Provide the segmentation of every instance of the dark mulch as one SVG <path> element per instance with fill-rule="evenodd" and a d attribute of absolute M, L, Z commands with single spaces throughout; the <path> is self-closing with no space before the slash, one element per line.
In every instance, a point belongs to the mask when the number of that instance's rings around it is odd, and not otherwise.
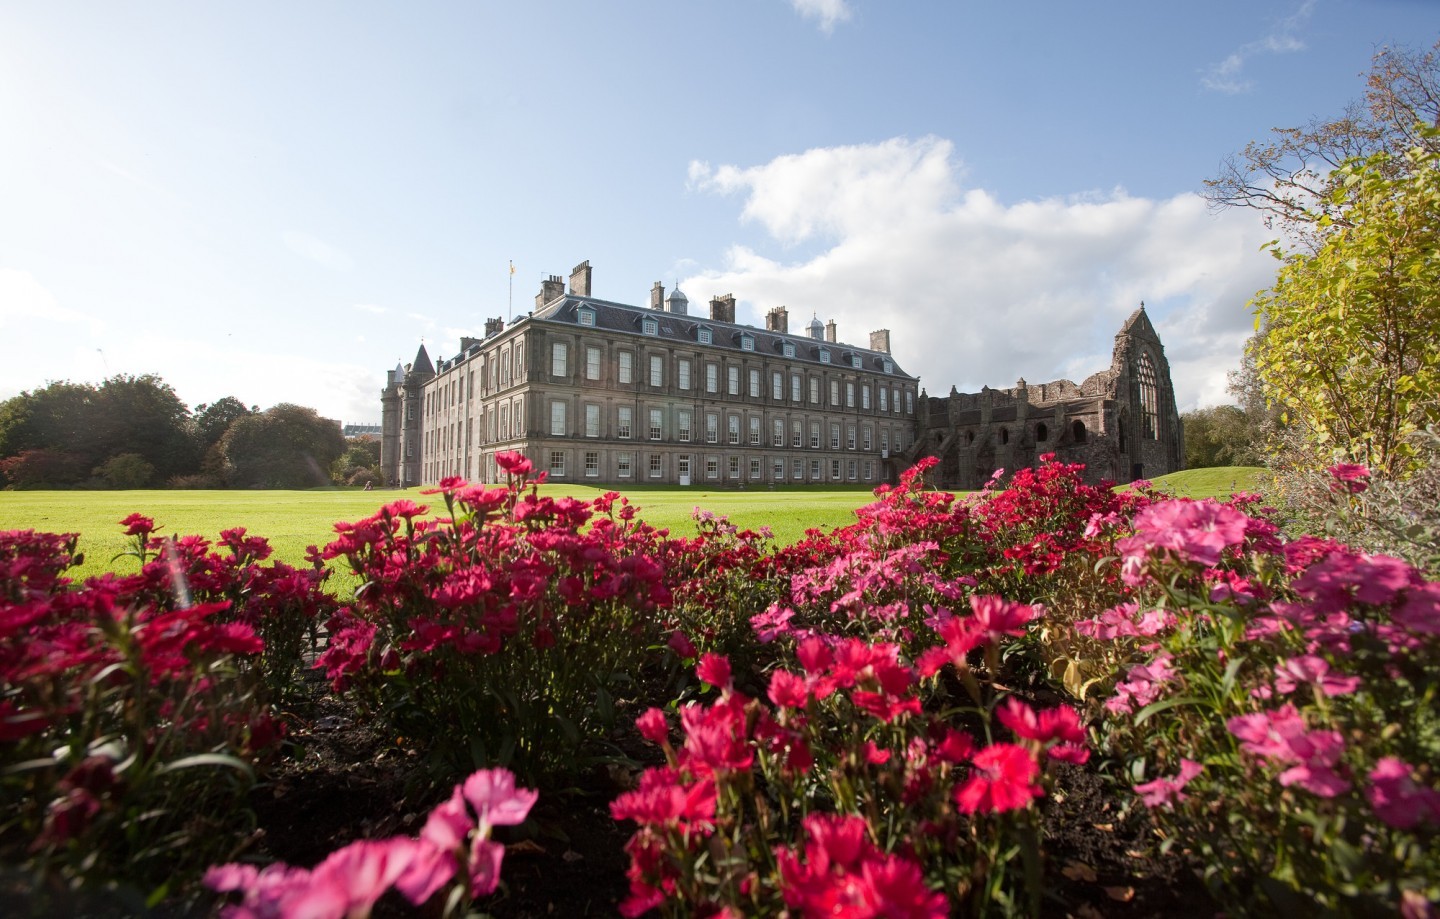
<path fill-rule="evenodd" d="M 418 833 L 430 808 L 448 796 L 449 787 L 430 780 L 421 755 L 400 748 L 332 696 L 319 694 L 292 735 L 292 755 L 275 764 L 266 782 L 252 796 L 260 830 L 248 856 L 283 860 L 296 865 L 311 866 L 335 849 L 357 839 Z M 1046 840 L 1048 892 L 1044 915 L 1058 917 L 1212 917 L 1219 911 L 1179 855 L 1156 856 L 1154 829 L 1141 809 L 1123 814 L 1101 775 L 1092 767 L 1064 767 L 1048 824 L 1055 832 Z M 624 844 L 631 828 L 611 819 L 607 805 L 622 788 L 623 778 L 601 771 L 581 778 L 570 793 L 543 795 L 535 808 L 531 839 L 507 839 L 503 889 L 482 906 L 498 918 L 613 916 L 626 893 Z M 408 915 L 407 903 L 382 901 L 376 916 Z"/>

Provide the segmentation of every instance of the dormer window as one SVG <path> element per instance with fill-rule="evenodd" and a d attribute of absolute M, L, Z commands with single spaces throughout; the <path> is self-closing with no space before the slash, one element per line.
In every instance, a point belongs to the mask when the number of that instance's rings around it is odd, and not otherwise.
<path fill-rule="evenodd" d="M 883 360 L 883 369 L 885 373 L 894 373 L 894 366 L 892 361 L 888 360 Z"/>
<path fill-rule="evenodd" d="M 581 308 L 578 312 L 578 321 L 581 326 L 593 326 L 596 324 L 596 315 L 594 310 L 587 308 Z"/>
<path fill-rule="evenodd" d="M 859 369 L 861 368 L 862 360 L 858 354 L 852 354 L 850 357 L 850 364 L 852 368 Z"/>
<path fill-rule="evenodd" d="M 793 358 L 795 355 L 795 347 L 793 343 L 788 341 L 783 343 L 782 348 L 783 356 L 787 358 Z"/>
<path fill-rule="evenodd" d="M 699 343 L 704 344 L 712 344 L 712 330 L 708 327 L 702 326 L 697 329 L 697 335 Z"/>
<path fill-rule="evenodd" d="M 826 349 L 819 349 L 819 359 L 821 363 L 827 364 L 831 363 L 831 357 L 830 352 Z"/>
<path fill-rule="evenodd" d="M 645 317 L 642 322 L 642 328 L 643 334 L 653 336 L 658 334 L 658 321 L 653 318 Z"/>
<path fill-rule="evenodd" d="M 743 351 L 754 351 L 755 341 L 753 337 L 747 334 L 742 334 L 740 338 L 740 346 Z"/>

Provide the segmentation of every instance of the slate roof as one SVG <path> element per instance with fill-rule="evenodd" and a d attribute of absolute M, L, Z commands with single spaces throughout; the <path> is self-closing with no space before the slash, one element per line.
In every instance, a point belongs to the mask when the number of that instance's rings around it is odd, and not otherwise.
<path fill-rule="evenodd" d="M 710 346 L 742 352 L 741 337 L 748 335 L 754 339 L 754 354 L 782 356 L 785 342 L 794 345 L 794 359 L 827 366 L 851 369 L 850 355 L 860 356 L 862 370 L 885 375 L 884 362 L 889 361 L 892 368 L 890 376 L 911 381 L 919 379 L 904 372 L 890 354 L 839 342 L 820 341 L 803 334 L 774 332 L 736 323 L 719 322 L 703 316 L 685 315 L 616 303 L 591 297 L 567 295 L 559 298 L 532 314 L 531 321 L 551 322 L 580 327 L 579 312 L 583 307 L 595 312 L 594 328 L 687 344 L 699 344 L 699 330 L 703 327 L 711 329 L 712 339 Z M 645 335 L 643 323 L 648 319 L 656 320 L 657 328 L 655 336 Z M 831 359 L 828 365 L 820 361 L 821 348 L 830 351 Z"/>

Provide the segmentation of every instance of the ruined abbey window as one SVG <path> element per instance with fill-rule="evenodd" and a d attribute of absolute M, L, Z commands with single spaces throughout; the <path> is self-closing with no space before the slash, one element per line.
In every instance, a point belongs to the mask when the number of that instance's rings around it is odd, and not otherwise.
<path fill-rule="evenodd" d="M 1036 438 L 1037 442 L 1045 442 L 1048 438 L 1048 429 L 1046 424 L 1042 422 L 1037 425 L 1036 430 Z"/>
<path fill-rule="evenodd" d="M 1148 353 L 1142 352 L 1140 356 L 1138 373 L 1139 377 L 1141 412 L 1141 435 L 1143 439 L 1158 440 L 1158 393 L 1154 366 Z"/>
<path fill-rule="evenodd" d="M 1073 423 L 1072 430 L 1072 435 L 1075 443 L 1082 443 L 1086 442 L 1087 430 L 1083 420 L 1077 420 Z"/>

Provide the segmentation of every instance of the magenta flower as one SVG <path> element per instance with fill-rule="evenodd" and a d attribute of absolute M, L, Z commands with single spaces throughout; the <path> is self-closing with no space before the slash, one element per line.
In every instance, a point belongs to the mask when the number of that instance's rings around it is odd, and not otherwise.
<path fill-rule="evenodd" d="M 1017 603 L 992 595 L 972 595 L 970 601 L 973 612 L 972 622 L 987 643 L 996 643 L 1004 636 L 1020 636 L 1024 634 L 1026 624 L 1044 614 L 1036 607 Z"/>
<path fill-rule="evenodd" d="M 1244 541 L 1248 516 L 1235 508 L 1212 500 L 1194 501 L 1177 499 L 1159 502 L 1144 509 L 1136 515 L 1134 523 L 1136 534 L 1148 547 L 1170 550 L 1181 559 L 1211 567 L 1217 565 L 1223 549 L 1240 544 Z"/>
<path fill-rule="evenodd" d="M 727 690 L 732 688 L 732 675 L 729 659 L 723 655 L 712 653 L 706 653 L 701 658 L 696 669 L 697 676 L 704 682 Z"/>
<path fill-rule="evenodd" d="M 663 745 L 668 742 L 669 736 L 668 724 L 662 710 L 656 707 L 652 707 L 636 719 L 636 724 L 639 731 L 644 738 L 657 745 Z"/>
<path fill-rule="evenodd" d="M 1161 777 L 1149 782 L 1134 786 L 1134 791 L 1140 795 L 1145 805 L 1152 808 L 1164 806 L 1169 807 L 1174 803 L 1186 800 L 1187 796 L 1181 790 L 1204 769 L 1203 764 L 1182 757 L 1179 773 L 1173 778 Z"/>
<path fill-rule="evenodd" d="M 486 835 L 489 827 L 497 825 L 518 825 L 525 820 L 530 809 L 538 797 L 538 791 L 516 787 L 514 774 L 506 769 L 498 768 L 477 771 L 467 778 L 462 787 L 462 793 L 479 817 L 479 827 L 482 835 Z"/>
<path fill-rule="evenodd" d="M 1353 494 L 1361 493 L 1367 489 L 1371 473 L 1367 466 L 1360 464 L 1341 463 L 1331 467 L 1327 470 L 1332 478 L 1329 486 L 1331 491 Z"/>
<path fill-rule="evenodd" d="M 1377 816 L 1387 824 L 1397 829 L 1410 830 L 1422 823 L 1440 824 L 1440 791 L 1422 785 L 1414 780 L 1412 766 L 1396 757 L 1386 757 L 1381 759 L 1369 774 L 1371 786 L 1367 791 L 1367 797 Z"/>
<path fill-rule="evenodd" d="M 1285 661 L 1276 666 L 1275 690 L 1283 694 L 1293 692 L 1300 683 L 1307 683 L 1313 686 L 1316 692 L 1329 696 L 1345 695 L 1353 692 L 1361 685 L 1358 677 L 1344 677 L 1332 674 L 1328 662 L 1315 655 L 1303 655 Z"/>

